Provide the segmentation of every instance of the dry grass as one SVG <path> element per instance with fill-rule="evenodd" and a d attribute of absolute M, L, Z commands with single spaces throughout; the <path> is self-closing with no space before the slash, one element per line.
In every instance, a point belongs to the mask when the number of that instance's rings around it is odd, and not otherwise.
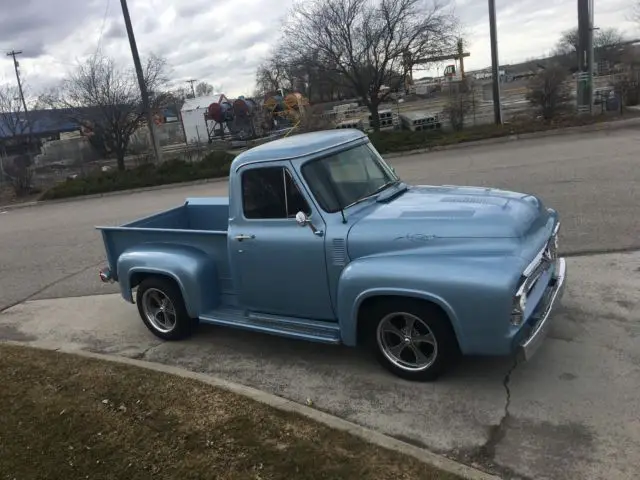
<path fill-rule="evenodd" d="M 455 479 L 411 458 L 374 446 L 348 434 L 332 430 L 298 415 L 282 412 L 240 396 L 197 382 L 151 371 L 63 354 L 0 344 L 0 406 L 0 479 L 149 479 L 321 479 Z"/>

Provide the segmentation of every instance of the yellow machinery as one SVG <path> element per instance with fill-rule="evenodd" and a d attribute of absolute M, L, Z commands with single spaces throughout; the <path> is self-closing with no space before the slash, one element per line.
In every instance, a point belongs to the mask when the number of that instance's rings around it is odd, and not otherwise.
<path fill-rule="evenodd" d="M 296 125 L 302 119 L 309 104 L 308 100 L 300 92 L 294 92 L 283 95 L 283 91 L 278 91 L 265 96 L 263 108 L 267 117 L 276 123 L 278 127 L 283 126 Z"/>

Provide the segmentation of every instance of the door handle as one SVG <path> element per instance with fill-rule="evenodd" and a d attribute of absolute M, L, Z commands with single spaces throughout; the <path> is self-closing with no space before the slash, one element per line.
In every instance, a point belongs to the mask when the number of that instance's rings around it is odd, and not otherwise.
<path fill-rule="evenodd" d="M 256 235 L 252 235 L 240 234 L 234 237 L 237 241 L 241 241 L 245 240 L 254 239 Z"/>

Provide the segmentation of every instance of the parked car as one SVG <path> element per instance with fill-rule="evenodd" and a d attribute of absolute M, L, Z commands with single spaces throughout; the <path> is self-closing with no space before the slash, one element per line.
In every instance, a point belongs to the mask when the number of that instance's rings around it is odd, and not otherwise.
<path fill-rule="evenodd" d="M 434 380 L 461 355 L 518 355 L 528 360 L 542 342 L 549 327 L 552 310 L 561 296 L 566 277 L 565 259 L 557 257 L 559 215 L 533 195 L 481 187 L 409 185 L 382 159 L 365 134 L 357 130 L 334 130 L 296 135 L 264 144 L 239 154 L 230 166 L 228 198 L 188 198 L 184 205 L 117 227 L 98 227 L 102 232 L 108 265 L 99 272 L 103 282 L 118 281 L 125 300 L 136 304 L 143 322 L 154 335 L 166 340 L 179 340 L 191 334 L 198 322 L 220 325 L 325 343 L 369 346 L 383 367 L 409 380 Z"/>

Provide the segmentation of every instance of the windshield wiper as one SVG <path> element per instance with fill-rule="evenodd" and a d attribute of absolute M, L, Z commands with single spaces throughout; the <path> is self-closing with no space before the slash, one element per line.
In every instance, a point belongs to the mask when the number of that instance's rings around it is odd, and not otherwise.
<path fill-rule="evenodd" d="M 362 197 L 354 202 L 344 207 L 345 209 L 358 204 L 378 194 L 389 187 L 394 185 L 400 183 L 400 179 L 396 179 L 388 182 L 379 187 L 371 193 Z"/>
<path fill-rule="evenodd" d="M 374 191 L 370 196 L 373 196 L 381 192 L 389 187 L 397 184 L 400 183 L 400 179 L 398 179 L 387 182 Z"/>

